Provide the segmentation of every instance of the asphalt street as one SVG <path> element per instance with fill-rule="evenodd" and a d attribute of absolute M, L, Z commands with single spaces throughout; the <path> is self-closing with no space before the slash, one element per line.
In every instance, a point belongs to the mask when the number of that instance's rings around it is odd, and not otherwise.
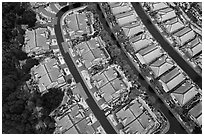
<path fill-rule="evenodd" d="M 54 26 L 58 45 L 59 45 L 59 48 L 69 69 L 73 76 L 76 82 L 78 83 L 80 82 L 85 91 L 86 95 L 87 93 L 88 98 L 86 101 L 89 106 L 100 123 L 106 132 L 106 133 L 111 134 L 116 134 L 116 132 L 109 122 L 105 116 L 103 111 L 101 111 L 92 97 L 89 91 L 84 82 L 77 69 L 69 53 L 65 53 L 63 49 L 62 44 L 64 41 L 62 34 L 61 28 L 60 25 L 60 20 L 63 14 L 67 11 L 77 7 L 81 6 L 80 3 L 75 3 L 77 4 L 67 6 L 63 8 L 58 12 L 56 16 L 58 17 L 57 23 L 58 24 Z"/>
<path fill-rule="evenodd" d="M 149 17 L 145 12 L 142 7 L 138 2 L 134 2 L 130 3 L 132 4 L 136 12 L 148 30 L 160 45 L 168 54 L 187 75 L 202 89 L 202 77 L 197 73 L 195 71 L 178 53 L 175 50 L 161 34 L 157 28 L 154 25 Z"/>

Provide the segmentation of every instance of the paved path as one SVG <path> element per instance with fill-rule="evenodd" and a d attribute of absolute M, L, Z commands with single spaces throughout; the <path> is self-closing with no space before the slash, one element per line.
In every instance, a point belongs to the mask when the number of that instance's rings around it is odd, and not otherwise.
<path fill-rule="evenodd" d="M 175 50 L 161 34 L 155 26 L 154 26 L 149 17 L 145 12 L 142 7 L 138 2 L 133 2 L 130 4 L 132 4 L 139 17 L 140 17 L 143 23 L 146 27 L 148 30 L 161 46 L 168 54 L 181 68 L 202 90 L 202 77 L 197 73 L 195 71 Z"/>
<path fill-rule="evenodd" d="M 64 58 L 67 65 L 75 80 L 78 84 L 80 82 L 84 89 L 88 97 L 88 98 L 86 101 L 89 106 L 100 123 L 106 132 L 106 133 L 111 134 L 116 134 L 116 132 L 109 122 L 105 116 L 103 111 L 100 110 L 100 109 L 95 102 L 85 84 L 76 67 L 76 66 L 73 61 L 69 53 L 68 52 L 64 52 L 62 45 L 62 42 L 64 42 L 63 37 L 61 30 L 60 24 L 60 20 L 63 14 L 67 11 L 74 8 L 81 6 L 80 3 L 75 3 L 77 4 L 67 6 L 63 8 L 58 12 L 56 16 L 58 17 L 57 24 L 53 27 L 55 28 L 55 32 L 56 36 L 60 51 Z"/>

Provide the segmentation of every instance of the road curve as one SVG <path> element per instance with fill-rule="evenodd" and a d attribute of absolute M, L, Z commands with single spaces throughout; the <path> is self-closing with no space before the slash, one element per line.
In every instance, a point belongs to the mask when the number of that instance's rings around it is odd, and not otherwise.
<path fill-rule="evenodd" d="M 143 86 L 147 89 L 147 94 L 156 98 L 156 102 L 159 103 L 160 103 L 160 111 L 165 115 L 168 120 L 170 124 L 169 131 L 168 129 L 167 134 L 173 134 L 175 131 L 178 134 L 185 134 L 187 133 L 183 127 L 182 127 L 178 121 L 169 110 L 162 101 L 156 94 L 148 83 L 143 79 L 139 78 L 138 80 L 141 84 Z M 108 22 L 106 22 L 106 20 L 103 14 L 99 8 L 101 6 L 98 6 L 97 11 L 98 16 L 99 14 L 99 18 L 101 22 L 102 23 L 104 28 L 109 34 L 114 36 L 114 35 L 110 29 L 109 25 L 108 27 Z M 139 72 L 135 67 L 133 63 L 132 63 L 128 57 L 128 55 L 123 51 L 125 50 L 121 49 L 121 53 L 124 57 L 123 59 L 127 61 L 130 66 L 137 76 L 141 77 Z M 115 40 L 117 39 L 115 37 L 111 37 L 116 41 L 117 45 L 119 45 L 119 42 Z"/>
<path fill-rule="evenodd" d="M 106 132 L 106 133 L 111 134 L 116 134 L 116 132 L 114 128 L 111 125 L 105 116 L 103 111 L 101 111 L 92 97 L 88 89 L 83 81 L 83 80 L 78 71 L 69 53 L 65 53 L 65 52 L 63 49 L 62 44 L 64 41 L 61 29 L 60 22 L 61 18 L 66 11 L 76 8 L 81 6 L 81 3 L 75 3 L 77 4 L 69 5 L 63 8 L 56 14 L 57 20 L 57 24 L 55 25 L 54 26 L 57 42 L 62 55 L 63 55 L 65 61 L 70 71 L 75 79 L 77 83 L 80 82 L 85 91 L 86 95 L 87 93 L 88 98 L 86 101 L 89 106 L 93 112 L 99 122 Z"/>
<path fill-rule="evenodd" d="M 202 77 L 197 73 L 195 71 L 191 66 L 187 64 L 187 63 L 175 50 L 161 34 L 155 26 L 154 26 L 149 17 L 145 12 L 140 3 L 136 2 L 132 2 L 131 4 L 132 4 L 136 12 L 142 21 L 143 23 L 151 34 L 161 46 L 168 54 L 179 66 L 202 90 Z"/>

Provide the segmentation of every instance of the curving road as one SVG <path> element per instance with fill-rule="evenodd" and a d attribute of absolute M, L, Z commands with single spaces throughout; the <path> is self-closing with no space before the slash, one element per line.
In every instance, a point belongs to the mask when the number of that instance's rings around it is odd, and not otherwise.
<path fill-rule="evenodd" d="M 136 2 L 132 2 L 131 4 L 132 4 L 136 12 L 142 21 L 143 23 L 151 34 L 161 46 L 168 54 L 179 66 L 202 90 L 202 77 L 197 73 L 195 71 L 175 50 L 161 34 L 155 26 L 154 26 L 149 17 L 145 12 L 142 7 L 140 3 Z"/>
<path fill-rule="evenodd" d="M 146 93 L 151 96 L 152 96 L 156 99 L 156 103 L 159 103 L 160 111 L 165 115 L 168 120 L 170 124 L 170 127 L 167 133 L 168 134 L 175 134 L 173 133 L 182 134 L 187 134 L 187 132 L 185 130 L 174 116 L 165 105 L 162 101 L 157 95 L 151 87 L 146 81 L 144 78 L 143 80 L 142 76 L 135 67 L 134 65 L 129 59 L 125 52 L 121 48 L 121 55 L 123 56 L 124 60 L 126 60 L 134 72 L 134 73 L 140 77 L 138 80 L 141 84 L 143 86 L 147 89 Z M 115 40 L 117 45 L 120 46 L 118 42 L 114 36 L 114 35 L 110 29 L 102 12 L 100 9 L 100 7 L 98 4 L 97 13 L 99 16 L 100 21 L 103 25 L 104 29 L 110 34 L 108 35 L 113 35 L 113 40 Z"/>
<path fill-rule="evenodd" d="M 61 18 L 66 11 L 76 8 L 81 6 L 81 3 L 75 3 L 77 4 L 70 5 L 63 8 L 58 12 L 56 16 L 57 18 L 57 24 L 55 25 L 54 26 L 57 42 L 59 46 L 59 48 L 69 69 L 77 83 L 80 82 L 85 91 L 86 95 L 87 93 L 88 98 L 86 101 L 89 106 L 100 123 L 106 132 L 106 133 L 111 134 L 116 134 L 116 132 L 109 122 L 105 116 L 103 111 L 100 110 L 100 109 L 95 102 L 90 93 L 78 71 L 75 64 L 74 63 L 69 53 L 65 53 L 65 52 L 63 49 L 62 44 L 64 41 L 61 29 L 60 22 Z"/>

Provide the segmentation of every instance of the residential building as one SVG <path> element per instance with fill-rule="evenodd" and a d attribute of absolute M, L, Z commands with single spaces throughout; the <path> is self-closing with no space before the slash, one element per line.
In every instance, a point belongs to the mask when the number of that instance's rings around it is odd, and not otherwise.
<path fill-rule="evenodd" d="M 159 77 L 160 76 L 166 72 L 174 66 L 174 64 L 173 60 L 168 57 L 167 55 L 164 55 L 162 56 L 152 63 L 151 62 L 150 67 L 154 73 L 155 77 Z"/>
<path fill-rule="evenodd" d="M 177 17 L 177 16 L 174 10 L 170 8 L 167 8 L 159 10 L 157 16 L 158 14 L 158 20 L 157 18 L 158 22 L 164 22 L 172 19 L 176 17 Z"/>
<path fill-rule="evenodd" d="M 171 97 L 172 95 L 174 99 L 175 98 L 181 106 L 183 106 L 189 101 L 198 93 L 197 89 L 193 86 L 187 85 L 189 84 L 184 84 L 182 87 L 181 89 L 181 87 L 173 92 L 172 94 L 171 92 Z"/>
<path fill-rule="evenodd" d="M 66 84 L 65 81 L 64 76 L 62 75 L 60 67 L 58 65 L 57 60 L 53 59 L 47 59 L 49 60 L 45 60 L 44 64 L 39 64 L 39 65 L 32 68 L 31 70 L 35 78 L 39 83 L 38 85 L 39 87 L 40 92 L 43 92 L 48 89 L 54 87 L 60 87 Z"/>
<path fill-rule="evenodd" d="M 163 87 L 166 92 L 168 92 L 172 89 L 178 85 L 183 81 L 184 81 L 186 77 L 181 72 L 180 73 L 178 68 L 177 68 L 175 68 L 168 73 L 162 76 L 159 81 L 161 82 Z"/>

